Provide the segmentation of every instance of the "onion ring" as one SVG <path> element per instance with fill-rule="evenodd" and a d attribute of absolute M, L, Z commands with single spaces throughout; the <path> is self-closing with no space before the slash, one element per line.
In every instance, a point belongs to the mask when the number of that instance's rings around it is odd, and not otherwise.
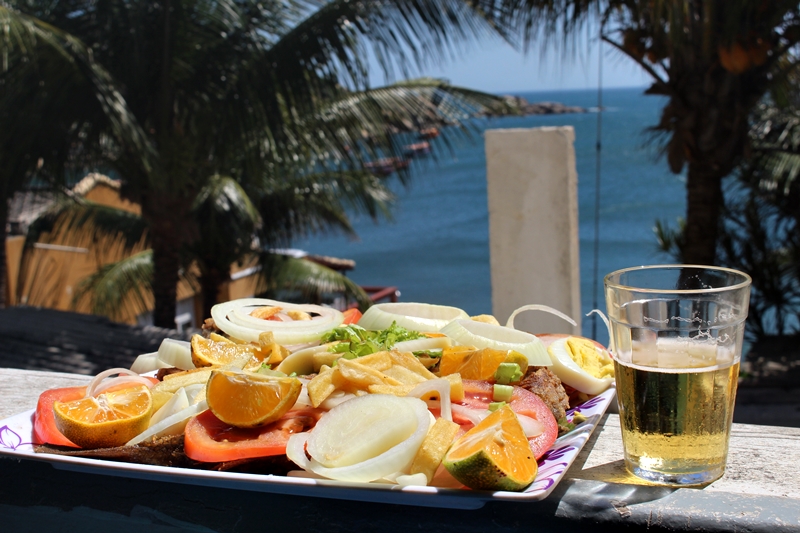
<path fill-rule="evenodd" d="M 376 331 L 389 328 L 393 322 L 402 327 L 411 330 L 421 332 L 437 332 L 448 323 L 454 319 L 469 318 L 466 312 L 456 307 L 419 303 L 401 303 L 393 302 L 372 305 L 359 320 L 358 325 L 368 330 Z"/>
<path fill-rule="evenodd" d="M 477 425 L 484 419 L 491 413 L 486 409 L 478 410 L 459 403 L 452 403 L 452 412 L 470 421 L 473 425 Z"/>
<path fill-rule="evenodd" d="M 112 386 L 126 382 L 135 382 L 145 385 L 150 389 L 155 383 L 126 368 L 113 368 L 104 371 L 96 375 L 87 386 L 85 396 L 86 398 L 93 397 Z M 119 377 L 111 380 L 107 383 L 101 384 L 104 379 L 113 375 L 119 375 Z"/>
<path fill-rule="evenodd" d="M 439 336 L 437 337 L 428 337 L 398 342 L 393 345 L 392 349 L 404 352 L 413 352 L 435 350 L 441 350 L 451 345 L 451 342 L 449 338 L 445 336 Z"/>
<path fill-rule="evenodd" d="M 427 394 L 433 392 L 437 392 L 439 396 L 440 409 L 441 417 L 452 422 L 451 397 L 450 399 L 451 389 L 451 384 L 447 379 L 441 378 L 437 378 L 422 382 L 409 391 L 407 396 L 412 397 L 421 398 Z"/>
<path fill-rule="evenodd" d="M 218 304 L 212 307 L 211 314 L 216 326 L 229 335 L 237 339 L 250 342 L 258 342 L 260 333 L 273 332 L 275 342 L 285 345 L 300 344 L 319 340 L 324 333 L 343 324 L 343 313 L 335 309 L 311 304 L 297 304 L 257 298 L 245 298 Z M 264 320 L 250 315 L 251 309 L 264 306 L 275 306 L 290 310 L 302 311 L 315 316 L 311 320 L 285 321 Z"/>
<path fill-rule="evenodd" d="M 336 467 L 325 467 L 312 456 L 309 460 L 306 455 L 305 446 L 310 434 L 304 433 L 294 435 L 288 440 L 286 452 L 287 457 L 302 468 L 329 479 L 344 481 L 369 482 L 406 469 L 413 459 L 427 434 L 431 424 L 430 419 L 430 414 L 424 402 L 418 399 L 405 397 L 410 402 L 417 420 L 417 427 L 409 437 L 385 451 L 375 456 L 351 465 Z M 368 394 L 349 401 L 370 401 L 363 399 L 372 397 Z M 318 423 L 313 432 L 324 430 Z M 335 427 L 331 426 L 329 431 L 335 431 Z"/>
<path fill-rule="evenodd" d="M 532 334 L 508 327 L 470 320 L 459 319 L 453 321 L 439 331 L 448 336 L 458 344 L 480 348 L 488 348 L 505 351 L 513 350 L 525 355 L 528 360 L 529 366 L 552 366 L 552 361 L 542 341 Z"/>
<path fill-rule="evenodd" d="M 543 311 L 552 314 L 561 318 L 568 322 L 573 326 L 577 326 L 577 322 L 567 315 L 549 306 L 537 304 L 529 304 L 521 307 L 512 312 L 507 322 L 506 327 L 512 328 L 516 329 L 514 325 L 514 318 L 520 313 L 524 311 Z"/>

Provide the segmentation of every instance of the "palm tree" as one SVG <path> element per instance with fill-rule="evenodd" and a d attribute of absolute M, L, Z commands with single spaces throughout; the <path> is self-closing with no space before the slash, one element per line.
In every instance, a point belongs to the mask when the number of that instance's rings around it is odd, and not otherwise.
<path fill-rule="evenodd" d="M 3 126 L 0 131 L 0 242 L 5 242 L 9 203 L 15 193 L 22 190 L 35 179 L 40 183 L 62 177 L 68 168 L 88 166 L 99 160 L 106 139 L 115 139 L 118 143 L 133 146 L 142 157 L 140 163 L 147 167 L 149 154 L 147 140 L 120 94 L 116 92 L 106 71 L 91 59 L 91 55 L 83 44 L 66 33 L 45 25 L 37 19 L 12 12 L 0 1 L 0 28 L 5 28 L 0 43 L 0 122 Z M 5 246 L 0 246 L 0 308 L 6 304 L 6 264 Z"/>
<path fill-rule="evenodd" d="M 800 333 L 800 179 L 800 102 L 796 88 L 789 105 L 783 106 L 773 101 L 764 102 L 756 109 L 751 134 L 754 150 L 753 157 L 738 169 L 734 186 L 726 190 L 726 207 L 719 253 L 725 262 L 750 274 L 753 279 L 753 290 L 748 321 L 748 329 L 752 337 L 761 338 L 772 335 L 787 335 Z"/>
<path fill-rule="evenodd" d="M 81 282 L 74 294 L 73 306 L 86 302 L 92 313 L 105 315 L 113 319 L 128 319 L 146 312 L 153 306 L 152 288 L 153 270 L 152 251 L 146 247 L 151 232 L 142 217 L 129 211 L 87 201 L 75 196 L 62 195 L 30 226 L 25 250 L 21 283 L 29 300 L 39 302 L 46 292 L 54 292 L 52 276 L 42 276 L 43 266 L 32 245 L 43 242 L 98 249 L 100 269 Z M 264 275 L 259 287 L 265 293 L 279 288 L 300 290 L 311 302 L 325 292 L 342 292 L 352 301 L 368 306 L 369 297 L 359 286 L 333 270 L 301 260 L 290 258 L 261 247 L 259 240 L 272 240 L 263 233 L 271 226 L 263 224 L 254 204 L 235 180 L 215 175 L 198 195 L 192 210 L 192 222 L 203 234 L 202 244 L 182 249 L 182 279 L 202 292 L 204 316 L 210 316 L 210 310 L 223 283 L 230 281 L 231 264 L 258 261 Z M 335 198 L 309 200 L 306 194 L 295 192 L 291 205 L 295 212 L 309 212 L 309 218 L 325 216 L 317 203 L 327 203 L 336 206 Z M 103 261 L 103 249 L 125 254 L 123 259 L 113 262 Z M 295 185 L 294 191 L 303 190 Z"/>
<path fill-rule="evenodd" d="M 601 1 L 539 0 L 484 0 L 477 4 L 510 34 L 517 34 L 529 43 L 541 35 L 554 42 L 569 45 L 569 38 L 597 22 L 602 40 L 638 64 L 654 81 L 645 93 L 667 97 L 660 120 L 652 129 L 659 139 L 671 172 L 687 172 L 687 204 L 683 258 L 688 263 L 714 264 L 723 196 L 722 182 L 749 151 L 748 120 L 751 112 L 768 91 L 784 91 L 787 78 L 798 67 L 797 46 L 800 36 L 800 8 L 796 0 L 749 1 L 741 0 L 608 0 Z"/>
<path fill-rule="evenodd" d="M 338 119 L 305 121 L 346 90 L 361 90 L 368 87 L 367 51 L 375 55 L 388 75 L 457 52 L 459 43 L 492 30 L 472 3 L 456 0 L 353 2 L 347 0 L 268 2 L 224 0 L 213 1 L 169 0 L 157 3 L 143 2 L 70 0 L 43 2 L 18 0 L 6 14 L 15 32 L 27 31 L 20 22 L 28 15 L 56 27 L 85 43 L 94 59 L 108 71 L 116 87 L 157 153 L 150 168 L 142 164 L 139 151 L 120 141 L 108 153 L 108 164 L 125 179 L 125 195 L 142 206 L 142 214 L 150 227 L 159 229 L 151 234 L 153 265 L 154 323 L 166 327 L 173 325 L 180 258 L 178 252 L 201 237 L 186 223 L 198 192 L 214 174 L 234 176 L 243 183 L 271 174 L 299 154 L 314 167 L 341 167 L 344 161 L 356 169 L 370 153 L 397 153 L 389 129 L 365 139 L 359 122 Z"/>
<path fill-rule="evenodd" d="M 307 152 L 299 151 L 275 172 L 247 182 L 246 187 L 229 177 L 213 175 L 197 195 L 185 225 L 203 237 L 185 245 L 179 252 L 184 279 L 199 289 L 203 297 L 203 314 L 207 317 L 222 285 L 230 280 L 231 264 L 257 263 L 262 273 L 260 291 L 273 294 L 292 290 L 300 293 L 306 301 L 318 301 L 323 293 L 341 293 L 363 308 L 371 304 L 368 295 L 351 280 L 323 266 L 273 253 L 271 249 L 290 246 L 294 238 L 332 230 L 356 238 L 348 213 L 363 213 L 374 219 L 391 216 L 392 194 L 387 187 L 386 177 L 345 166 L 341 169 L 311 168 Z M 105 265 L 82 284 L 74 302 L 89 300 L 93 312 L 114 318 L 141 314 L 152 306 L 153 253 L 135 248 L 159 229 L 150 229 L 142 218 L 128 212 L 89 203 L 78 198 L 65 197 L 33 224 L 28 235 L 28 251 L 34 242 L 47 242 L 87 248 L 101 240 L 110 248 L 121 242 L 124 249 L 138 251 L 125 260 Z M 491 95 L 449 85 L 439 80 L 406 80 L 390 86 L 359 92 L 347 92 L 321 107 L 321 112 L 298 120 L 310 128 L 327 128 L 349 122 L 362 127 L 365 142 L 383 134 L 388 127 L 397 130 L 433 123 L 457 123 L 486 110 L 514 112 L 503 100 Z M 465 129 L 448 128 L 443 138 L 447 140 L 449 132 L 469 134 L 471 130 L 465 125 Z M 32 255 L 28 252 L 26 259 L 31 273 L 37 272 Z M 35 280 L 27 280 L 28 285 L 35 285 Z"/>
<path fill-rule="evenodd" d="M 723 211 L 718 253 L 721 263 L 744 271 L 753 278 L 753 288 L 749 308 L 747 334 L 754 340 L 800 332 L 800 179 L 800 101 L 795 83 L 793 92 L 785 95 L 784 103 L 768 98 L 755 109 L 750 130 L 750 138 L 753 149 L 752 155 L 737 168 L 734 181 L 725 188 L 725 207 Z M 661 249 L 679 258 L 683 255 L 684 235 L 680 229 L 672 230 L 659 226 L 657 232 Z"/>

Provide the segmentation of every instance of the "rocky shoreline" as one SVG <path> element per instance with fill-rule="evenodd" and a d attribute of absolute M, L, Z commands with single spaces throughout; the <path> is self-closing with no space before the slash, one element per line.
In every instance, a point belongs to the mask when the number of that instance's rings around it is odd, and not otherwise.
<path fill-rule="evenodd" d="M 505 95 L 503 98 L 510 104 L 521 109 L 522 113 L 526 115 L 566 114 L 573 113 L 587 113 L 588 109 L 577 106 L 570 106 L 557 102 L 528 102 L 525 98 L 512 95 Z"/>

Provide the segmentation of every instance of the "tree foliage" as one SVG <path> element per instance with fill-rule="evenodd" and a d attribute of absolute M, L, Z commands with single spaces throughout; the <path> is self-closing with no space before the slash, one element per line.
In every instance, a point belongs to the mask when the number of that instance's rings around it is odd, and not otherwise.
<path fill-rule="evenodd" d="M 646 93 L 665 96 L 667 100 L 658 123 L 651 130 L 659 142 L 671 172 L 687 172 L 687 209 L 685 221 L 684 261 L 712 265 L 716 259 L 719 221 L 723 204 L 722 182 L 751 150 L 748 134 L 750 114 L 768 92 L 778 99 L 788 91 L 788 79 L 798 68 L 797 46 L 800 39 L 800 8 L 795 0 L 746 1 L 739 0 L 483 0 L 478 3 L 508 34 L 520 36 L 526 44 L 544 38 L 552 43 L 569 46 L 580 31 L 597 29 L 601 39 L 632 60 L 653 79 Z"/>
<path fill-rule="evenodd" d="M 367 52 L 374 54 L 386 74 L 401 73 L 458 52 L 460 44 L 492 30 L 478 7 L 462 0 L 359 2 L 343 0 L 291 0 L 284 2 L 169 0 L 157 2 L 62 0 L 51 2 L 21 0 L 0 4 L 7 34 L 15 39 L 0 39 L 0 56 L 12 58 L 0 81 L 24 93 L 31 85 L 15 74 L 26 62 L 40 61 L 44 54 L 75 42 L 78 58 L 106 82 L 88 91 L 67 85 L 60 87 L 59 98 L 75 115 L 74 123 L 84 120 L 102 134 L 82 140 L 102 157 L 104 164 L 124 179 L 124 195 L 142 206 L 142 215 L 151 231 L 155 324 L 172 326 L 182 250 L 198 245 L 203 233 L 188 221 L 198 193 L 213 175 L 231 176 L 249 191 L 288 177 L 360 172 L 365 161 L 378 155 L 400 155 L 392 134 L 412 117 L 429 116 L 446 117 L 464 109 L 442 83 L 413 87 L 397 86 L 385 92 L 369 91 Z M 89 97 L 101 102 L 107 92 L 129 122 L 117 121 L 113 113 L 90 117 L 82 102 Z M 117 124 L 127 124 L 144 138 L 111 134 Z M 373 200 L 353 197 L 350 202 L 374 215 Z M 468 106 L 480 106 L 489 96 L 462 93 Z M 15 44 L 34 41 L 38 33 L 46 37 L 41 48 Z M 40 73 L 48 86 L 56 86 L 57 80 L 49 71 Z M 5 97 L 0 104 L 7 115 L 17 112 Z M 48 127 L 48 115 L 42 115 L 41 127 Z"/>

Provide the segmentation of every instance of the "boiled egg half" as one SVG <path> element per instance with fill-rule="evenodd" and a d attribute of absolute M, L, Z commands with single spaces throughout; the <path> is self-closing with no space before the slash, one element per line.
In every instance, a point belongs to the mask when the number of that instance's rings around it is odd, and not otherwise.
<path fill-rule="evenodd" d="M 554 334 L 537 335 L 545 344 L 552 361 L 551 370 L 561 379 L 562 383 L 586 394 L 595 395 L 604 391 L 614 382 L 614 364 L 609 352 L 600 344 L 584 337 Z"/>

